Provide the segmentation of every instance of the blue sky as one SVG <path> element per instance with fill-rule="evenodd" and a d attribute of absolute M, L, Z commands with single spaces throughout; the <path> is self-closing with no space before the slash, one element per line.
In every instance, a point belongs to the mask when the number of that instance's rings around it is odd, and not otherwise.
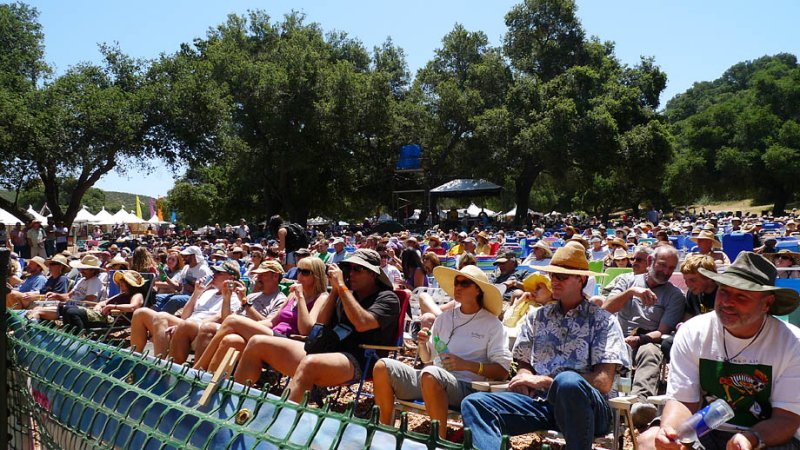
<path fill-rule="evenodd" d="M 389 36 L 405 50 L 410 70 L 414 72 L 431 59 L 443 36 L 458 22 L 470 30 L 486 32 L 492 44 L 499 45 L 505 32 L 504 15 L 518 1 L 502 0 L 409 0 L 401 2 L 342 0 L 274 0 L 264 1 L 242 0 L 215 1 L 209 0 L 146 0 L 132 1 L 44 0 L 27 2 L 39 10 L 45 35 L 46 59 L 61 73 L 79 61 L 99 61 L 98 43 L 116 41 L 127 54 L 140 58 L 153 58 L 162 53 L 173 53 L 180 44 L 205 35 L 207 29 L 223 22 L 229 13 L 242 14 L 251 9 L 262 9 L 277 20 L 292 9 L 305 12 L 309 21 L 319 22 L 325 30 L 341 30 L 360 40 L 369 48 L 380 44 Z M 740 0 L 649 0 L 578 0 L 578 14 L 587 33 L 616 43 L 616 56 L 625 64 L 637 64 L 641 55 L 655 57 L 655 62 L 668 74 L 668 86 L 661 98 L 662 104 L 697 81 L 713 80 L 734 63 L 780 52 L 800 54 L 800 36 L 795 22 L 800 15 L 800 0 L 780 0 L 760 2 Z M 125 175 L 109 174 L 96 185 L 102 189 L 162 196 L 172 187 L 176 174 L 158 167 L 150 174 L 130 172 Z"/>

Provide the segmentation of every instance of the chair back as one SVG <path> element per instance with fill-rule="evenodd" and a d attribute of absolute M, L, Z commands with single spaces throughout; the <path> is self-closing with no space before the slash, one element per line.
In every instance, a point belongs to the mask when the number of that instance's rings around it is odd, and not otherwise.
<path fill-rule="evenodd" d="M 730 260 L 734 261 L 740 252 L 745 251 L 753 251 L 753 239 L 751 234 L 734 232 L 736 233 L 727 234 L 723 235 L 721 240 L 723 252 L 727 255 Z"/>
<path fill-rule="evenodd" d="M 398 297 L 400 304 L 400 310 L 398 320 L 398 325 L 395 340 L 395 346 L 403 346 L 404 332 L 407 319 L 406 314 L 408 310 L 410 301 L 411 293 L 410 291 L 403 289 L 398 289 L 393 291 Z"/>
<path fill-rule="evenodd" d="M 154 299 L 154 288 L 153 286 L 156 279 L 156 275 L 152 273 L 141 273 L 140 271 L 140 275 L 144 278 L 145 281 L 143 293 L 144 296 L 143 307 L 149 307 Z"/>
<path fill-rule="evenodd" d="M 604 278 L 602 286 L 604 287 L 608 285 L 618 276 L 622 274 L 634 272 L 632 268 L 626 268 L 613 267 L 606 269 L 605 274 L 608 274 Z"/>
<path fill-rule="evenodd" d="M 107 298 L 112 298 L 120 293 L 120 288 L 118 284 L 114 280 L 114 276 L 117 270 L 113 270 L 108 272 L 108 283 Z"/>
<path fill-rule="evenodd" d="M 800 293 L 800 279 L 796 278 L 780 278 L 775 280 L 775 285 L 778 287 L 789 288 L 794 290 Z M 796 326 L 800 326 L 800 307 L 786 316 L 777 316 L 787 321 L 791 324 Z"/>

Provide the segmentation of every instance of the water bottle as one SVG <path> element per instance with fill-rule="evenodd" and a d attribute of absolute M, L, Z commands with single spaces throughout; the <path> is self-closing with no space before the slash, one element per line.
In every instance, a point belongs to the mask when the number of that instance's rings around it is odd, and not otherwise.
<path fill-rule="evenodd" d="M 713 402 L 690 417 L 687 421 L 680 425 L 677 431 L 679 442 L 686 443 L 696 442 L 700 437 L 717 428 L 734 417 L 734 411 L 726 401 L 722 399 L 718 399 Z"/>
<path fill-rule="evenodd" d="M 442 367 L 442 363 L 440 355 L 448 353 L 448 349 L 447 345 L 444 341 L 440 339 L 438 335 L 433 337 L 434 347 L 437 353 L 434 358 L 434 364 L 437 366 Z"/>
<path fill-rule="evenodd" d="M 167 275 L 165 269 L 165 265 L 163 264 L 159 264 L 158 269 L 158 271 L 160 275 L 160 281 L 166 281 Z"/>

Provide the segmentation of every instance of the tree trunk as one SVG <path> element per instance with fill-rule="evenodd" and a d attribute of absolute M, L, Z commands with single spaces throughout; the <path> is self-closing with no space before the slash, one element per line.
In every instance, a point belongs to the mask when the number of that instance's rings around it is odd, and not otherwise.
<path fill-rule="evenodd" d="M 516 213 L 514 219 L 514 226 L 518 228 L 522 226 L 525 222 L 529 205 L 529 198 L 532 187 L 533 181 L 536 177 L 528 177 L 520 176 L 515 183 L 515 191 Z"/>
<path fill-rule="evenodd" d="M 788 196 L 783 193 L 775 197 L 775 201 L 772 212 L 773 216 L 778 217 L 784 215 L 785 210 L 788 202 Z"/>

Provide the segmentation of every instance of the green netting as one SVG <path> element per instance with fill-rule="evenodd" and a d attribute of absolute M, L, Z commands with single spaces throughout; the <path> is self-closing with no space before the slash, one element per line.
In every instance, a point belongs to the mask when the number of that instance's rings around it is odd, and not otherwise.
<path fill-rule="evenodd" d="M 198 402 L 210 379 L 210 374 L 74 335 L 65 330 L 29 322 L 11 313 L 9 319 L 9 448 L 29 449 L 38 444 L 45 448 L 93 449 L 108 448 L 179 449 L 187 448 L 248 449 L 286 448 L 345 449 L 444 449 L 471 448 L 471 440 L 467 429 L 464 446 L 437 439 L 438 424 L 434 423 L 430 435 L 409 432 L 404 412 L 400 430 L 377 424 L 377 413 L 371 421 L 354 417 L 352 405 L 343 413 L 291 403 L 280 397 L 225 380 L 206 406 L 199 406 Z"/>

